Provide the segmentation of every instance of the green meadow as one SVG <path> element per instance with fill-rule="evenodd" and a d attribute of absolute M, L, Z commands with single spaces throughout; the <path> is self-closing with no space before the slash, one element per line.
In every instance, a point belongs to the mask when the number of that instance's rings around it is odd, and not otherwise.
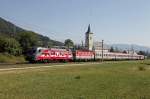
<path fill-rule="evenodd" d="M 85 65 L 70 66 L 73 64 L 63 64 L 66 66 L 58 66 L 43 68 L 26 69 L 18 70 L 1 70 L 0 73 L 0 99 L 150 99 L 150 60 L 145 60 L 141 61 L 125 61 L 111 62 L 107 62 L 95 64 L 85 63 Z"/>

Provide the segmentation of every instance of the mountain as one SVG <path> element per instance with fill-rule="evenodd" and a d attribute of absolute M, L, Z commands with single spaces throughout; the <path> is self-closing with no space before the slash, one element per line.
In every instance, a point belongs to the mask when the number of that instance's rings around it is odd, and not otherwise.
<path fill-rule="evenodd" d="M 143 46 L 135 44 L 130 44 L 132 45 L 128 44 L 109 44 L 109 46 L 113 46 L 114 48 L 118 48 L 120 50 L 129 50 L 134 49 L 136 51 L 146 51 L 150 52 L 150 47 Z"/>
<path fill-rule="evenodd" d="M 24 33 L 31 33 L 37 36 L 38 39 L 41 44 L 41 46 L 46 47 L 49 45 L 47 44 L 51 44 L 51 46 L 60 46 L 65 45 L 61 42 L 53 40 L 46 36 L 44 36 L 41 34 L 36 33 L 32 31 L 26 30 L 18 26 L 17 26 L 14 24 L 0 17 L 0 36 L 13 37 L 18 37 L 19 34 Z"/>

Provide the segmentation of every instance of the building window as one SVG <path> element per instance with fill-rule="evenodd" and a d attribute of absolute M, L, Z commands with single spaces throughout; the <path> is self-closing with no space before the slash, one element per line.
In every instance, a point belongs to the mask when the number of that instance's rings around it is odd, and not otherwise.
<path fill-rule="evenodd" d="M 92 37 L 90 37 L 90 40 L 92 40 Z"/>

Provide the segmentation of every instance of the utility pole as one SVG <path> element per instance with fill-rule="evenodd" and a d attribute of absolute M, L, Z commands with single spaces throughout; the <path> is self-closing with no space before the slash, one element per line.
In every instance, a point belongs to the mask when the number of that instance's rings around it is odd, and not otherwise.
<path fill-rule="evenodd" d="M 103 61 L 103 54 L 104 44 L 104 40 L 102 40 L 102 63 Z"/>
<path fill-rule="evenodd" d="M 82 50 L 84 46 L 83 41 L 84 40 L 81 41 L 82 45 Z"/>
<path fill-rule="evenodd" d="M 132 44 L 131 47 L 131 55 L 132 53 L 131 59 L 133 59 L 134 49 Z"/>

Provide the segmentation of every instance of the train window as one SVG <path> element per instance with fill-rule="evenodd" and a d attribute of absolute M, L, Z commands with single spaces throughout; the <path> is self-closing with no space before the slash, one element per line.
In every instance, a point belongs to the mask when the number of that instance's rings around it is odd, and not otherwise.
<path fill-rule="evenodd" d="M 45 55 L 45 53 L 40 54 L 43 55 Z"/>
<path fill-rule="evenodd" d="M 41 52 L 41 50 L 40 48 L 38 52 Z"/>
<path fill-rule="evenodd" d="M 90 37 L 90 41 L 92 38 L 93 37 Z"/>
<path fill-rule="evenodd" d="M 72 55 L 70 52 L 69 55 Z"/>
<path fill-rule="evenodd" d="M 45 56 L 49 56 L 49 53 L 45 53 Z"/>
<path fill-rule="evenodd" d="M 49 53 L 42 53 L 43 56 L 49 56 Z"/>

